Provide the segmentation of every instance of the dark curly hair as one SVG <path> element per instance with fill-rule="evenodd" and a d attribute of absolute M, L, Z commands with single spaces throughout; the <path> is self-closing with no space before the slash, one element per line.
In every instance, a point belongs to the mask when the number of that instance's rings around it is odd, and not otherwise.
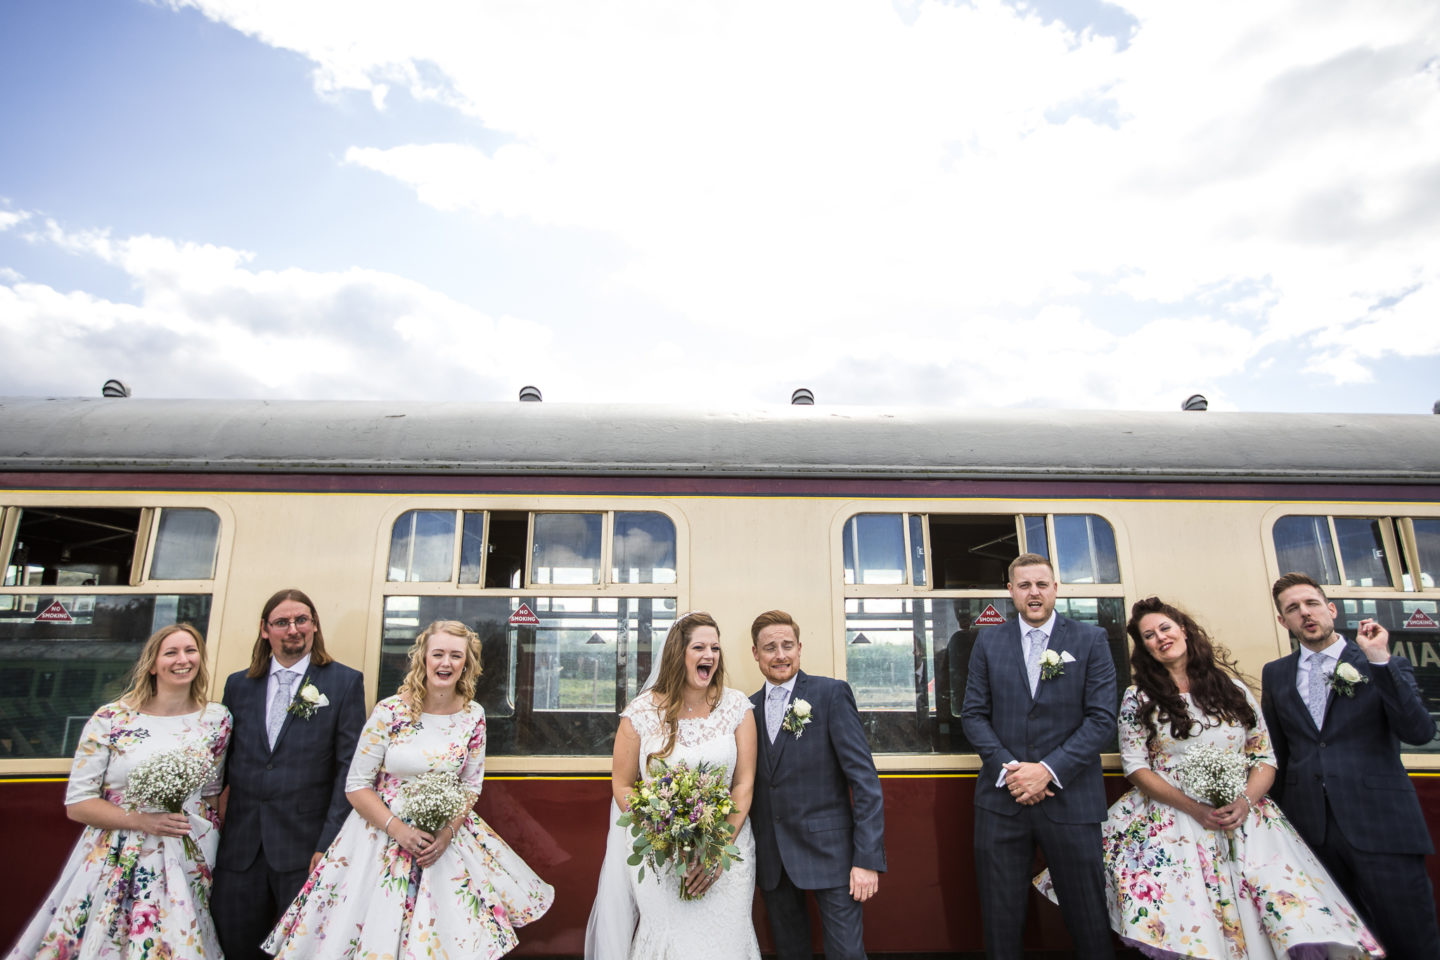
<path fill-rule="evenodd" d="M 1182 610 L 1156 597 L 1151 597 L 1134 603 L 1126 629 L 1133 642 L 1131 658 L 1132 676 L 1139 691 L 1145 698 L 1138 715 L 1147 730 L 1147 749 L 1152 758 L 1157 752 L 1160 722 L 1168 722 L 1174 739 L 1186 739 L 1193 735 L 1193 720 L 1183 696 L 1165 666 L 1155 659 L 1140 636 L 1140 620 L 1147 615 L 1159 614 L 1172 620 L 1186 635 L 1187 655 L 1186 674 L 1189 680 L 1189 694 L 1203 715 L 1251 728 L 1258 722 L 1255 712 L 1234 680 L 1247 681 L 1226 649 L 1215 645 L 1205 630 Z"/>

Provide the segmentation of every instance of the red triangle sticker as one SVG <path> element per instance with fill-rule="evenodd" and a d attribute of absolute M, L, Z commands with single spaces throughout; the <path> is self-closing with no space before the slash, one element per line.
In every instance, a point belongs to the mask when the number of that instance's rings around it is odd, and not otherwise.
<path fill-rule="evenodd" d="M 1006 618 L 1002 616 L 993 604 L 987 604 L 986 607 L 974 621 L 974 625 L 978 626 L 1002 624 L 1006 622 Z"/>
<path fill-rule="evenodd" d="M 1417 608 L 1404 625 L 1404 629 L 1412 629 L 1435 630 L 1438 626 L 1436 620 L 1423 611 Z"/>
<path fill-rule="evenodd" d="M 537 616 L 531 611 L 527 604 L 521 603 L 518 609 L 509 617 L 508 622 L 511 625 L 539 626 L 541 622 Z"/>
<path fill-rule="evenodd" d="M 75 623 L 74 619 L 59 600 L 55 600 L 34 618 L 35 623 Z"/>

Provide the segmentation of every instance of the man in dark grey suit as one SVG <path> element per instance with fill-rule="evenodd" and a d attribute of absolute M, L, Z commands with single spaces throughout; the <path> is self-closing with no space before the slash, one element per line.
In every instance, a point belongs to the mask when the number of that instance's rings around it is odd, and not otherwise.
<path fill-rule="evenodd" d="M 333 660 L 325 651 L 318 615 L 311 600 L 299 590 L 281 590 L 264 605 L 250 668 L 227 677 L 223 701 L 233 715 L 233 730 L 226 770 L 228 792 L 210 906 L 226 960 L 262 960 L 260 946 L 335 836 L 351 808 L 343 787 L 365 717 L 362 674 Z"/>
<path fill-rule="evenodd" d="M 810 960 L 813 952 L 806 891 L 814 894 L 821 917 L 826 960 L 864 960 L 862 904 L 878 891 L 878 873 L 885 871 L 883 796 L 851 687 L 840 680 L 801 673 L 799 627 L 788 614 L 777 610 L 761 614 L 752 625 L 752 652 L 767 682 L 753 697 L 760 732 L 751 820 L 756 843 L 757 878 L 766 906 L 779 960 Z"/>
<path fill-rule="evenodd" d="M 1387 630 L 1371 619 L 1359 620 L 1353 644 L 1333 630 L 1337 611 L 1313 578 L 1295 572 L 1279 578 L 1271 589 L 1279 619 L 1301 648 L 1263 667 L 1261 704 L 1279 768 L 1271 792 L 1298 831 L 1360 911 L 1391 958 L 1440 958 L 1440 932 L 1424 857 L 1434 850 L 1418 798 L 1399 756 L 1399 741 L 1422 746 L 1434 737 L 1437 728 L 1421 697 L 1409 661 L 1389 653 Z"/>
<path fill-rule="evenodd" d="M 1050 561 L 1036 554 L 1023 554 L 1011 563 L 1007 586 L 1018 613 L 1018 619 L 981 631 L 972 652 L 961 717 L 965 734 L 983 759 L 976 790 L 974 847 L 987 957 L 1020 958 L 1035 846 L 1044 852 L 1064 920 L 1079 958 L 1113 957 L 1104 889 L 1100 825 L 1107 812 L 1099 752 L 1116 743 L 1116 674 L 1104 630 L 1054 615 L 1058 587 Z"/>

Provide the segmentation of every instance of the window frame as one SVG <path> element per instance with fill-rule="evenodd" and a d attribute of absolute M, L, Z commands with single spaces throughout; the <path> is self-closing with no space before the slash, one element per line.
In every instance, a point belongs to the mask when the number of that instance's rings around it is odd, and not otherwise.
<path fill-rule="evenodd" d="M 1282 520 L 1293 517 L 1324 517 L 1328 531 L 1338 579 L 1336 583 L 1320 582 L 1328 594 L 1338 591 L 1354 595 L 1354 599 L 1393 598 L 1396 593 L 1404 596 L 1433 595 L 1440 598 L 1440 585 L 1426 589 L 1422 586 L 1419 545 L 1414 528 L 1414 519 L 1440 520 L 1440 511 L 1417 509 L 1401 511 L 1388 508 L 1367 513 L 1355 509 L 1355 504 L 1291 504 L 1279 505 L 1267 512 L 1263 519 L 1265 560 L 1274 580 L 1290 570 L 1280 570 L 1279 551 L 1275 541 L 1275 527 Z M 1379 522 L 1381 542 L 1385 551 L 1385 569 L 1391 581 L 1389 585 L 1373 586 L 1356 586 L 1347 584 L 1346 562 L 1335 522 L 1338 518 Z M 1405 568 L 1410 571 L 1412 587 L 1405 587 Z"/>

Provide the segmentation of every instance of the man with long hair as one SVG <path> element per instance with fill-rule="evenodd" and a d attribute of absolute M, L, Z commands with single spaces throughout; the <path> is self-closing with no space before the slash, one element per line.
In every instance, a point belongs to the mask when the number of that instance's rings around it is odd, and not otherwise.
<path fill-rule="evenodd" d="M 1410 662 L 1389 652 L 1388 631 L 1371 618 L 1358 621 L 1353 642 L 1334 630 L 1337 611 L 1316 581 L 1302 573 L 1289 573 L 1271 587 L 1278 619 L 1298 645 L 1294 652 L 1263 667 L 1261 704 L 1278 763 L 1278 775 L 1271 793 L 1302 836 L 1358 908 L 1391 958 L 1440 958 L 1440 932 L 1424 857 L 1434 852 L 1418 797 L 1399 756 L 1398 741 L 1421 746 L 1434 738 L 1437 727 L 1420 694 Z"/>
<path fill-rule="evenodd" d="M 289 589 L 276 592 L 263 607 L 249 669 L 228 676 L 222 701 L 235 718 L 227 771 L 228 799 L 216 866 L 211 908 L 226 960 L 263 960 L 262 944 L 352 809 L 345 795 L 346 777 L 366 715 L 362 675 L 327 654 L 316 606 L 302 591 Z"/>

